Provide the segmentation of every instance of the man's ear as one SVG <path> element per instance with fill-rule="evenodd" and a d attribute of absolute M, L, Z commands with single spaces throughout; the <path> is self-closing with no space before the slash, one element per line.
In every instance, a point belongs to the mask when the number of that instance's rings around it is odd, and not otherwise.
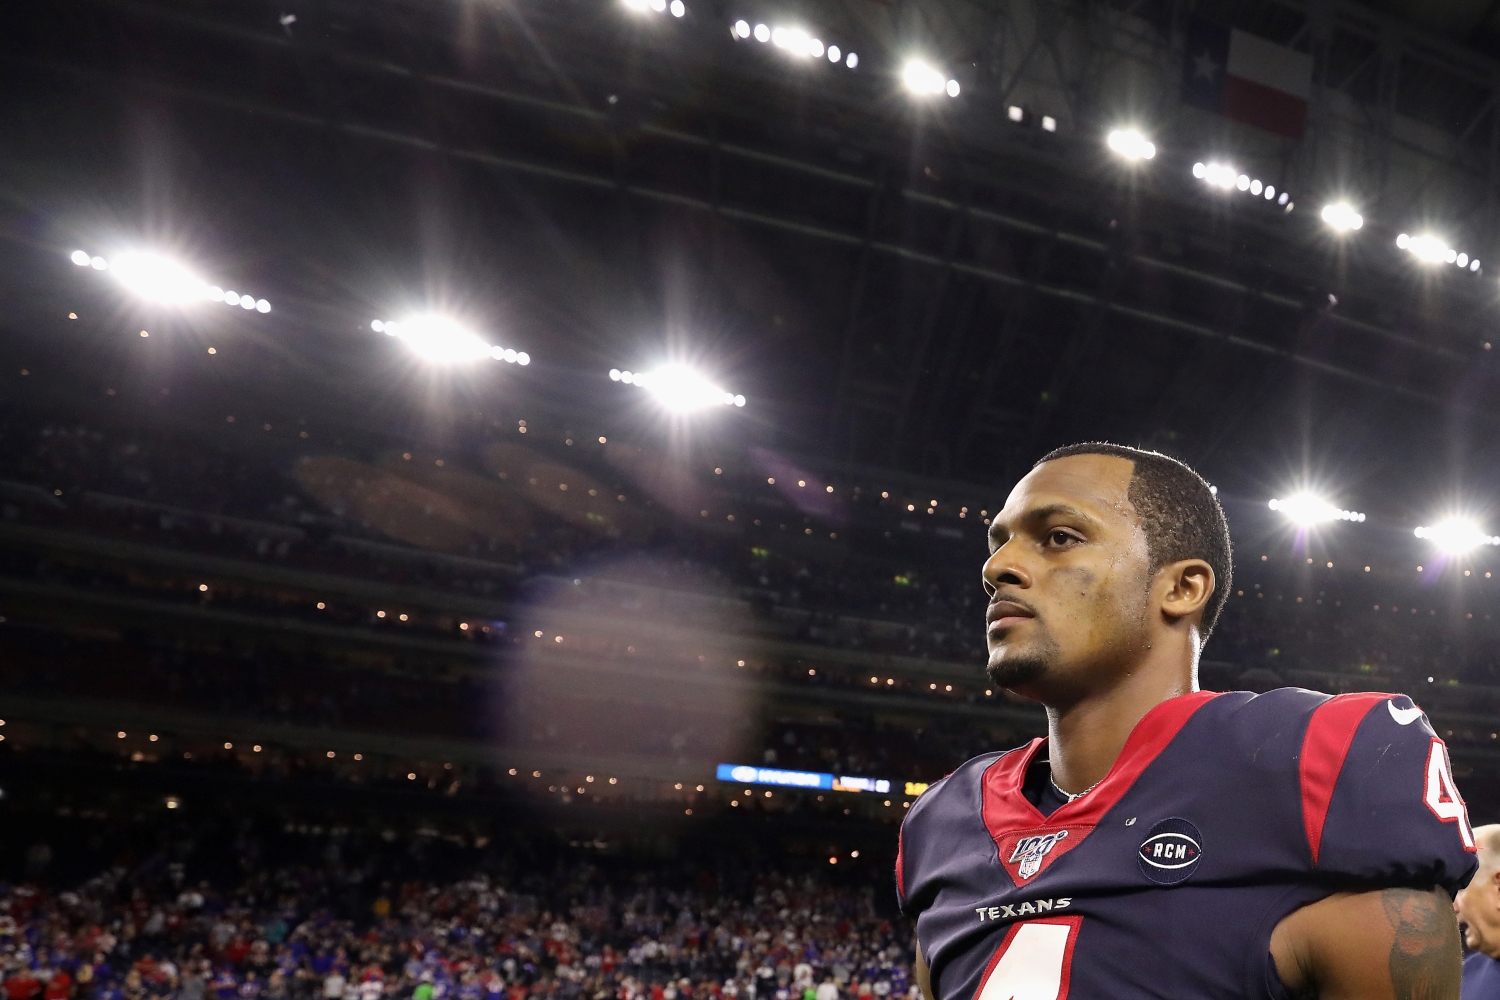
<path fill-rule="evenodd" d="M 1158 580 L 1166 585 L 1161 599 L 1163 613 L 1175 619 L 1180 619 L 1201 612 L 1214 592 L 1217 582 L 1212 567 L 1201 559 L 1189 559 L 1167 564 L 1158 571 Z"/>

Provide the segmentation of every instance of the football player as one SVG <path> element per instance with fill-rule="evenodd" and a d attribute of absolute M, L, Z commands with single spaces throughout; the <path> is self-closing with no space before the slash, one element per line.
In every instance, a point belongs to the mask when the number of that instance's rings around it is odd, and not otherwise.
<path fill-rule="evenodd" d="M 988 675 L 996 684 L 1045 706 L 1049 734 L 1015 750 L 978 756 L 932 787 L 913 804 L 903 825 L 895 875 L 902 910 L 917 920 L 918 977 L 929 1000 L 1344 998 L 1370 1000 L 1459 1000 L 1460 944 L 1451 901 L 1475 868 L 1475 840 L 1442 743 L 1419 708 L 1403 695 L 1360 693 L 1333 697 L 1301 689 L 1214 694 L 1198 690 L 1197 663 L 1231 587 L 1231 537 L 1213 489 L 1186 465 L 1159 454 L 1107 444 L 1083 444 L 1049 453 L 1017 484 L 991 525 L 983 581 L 987 594 Z"/>

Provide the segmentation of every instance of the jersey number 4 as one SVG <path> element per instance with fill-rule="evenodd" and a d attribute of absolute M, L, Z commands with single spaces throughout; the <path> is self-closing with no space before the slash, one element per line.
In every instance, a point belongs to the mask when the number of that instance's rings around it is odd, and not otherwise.
<path fill-rule="evenodd" d="M 988 965 L 975 1000 L 1064 1000 L 1068 996 L 1074 948 L 1082 917 L 1071 916 L 1017 923 L 1009 929 Z"/>
<path fill-rule="evenodd" d="M 1426 767 L 1424 802 L 1431 812 L 1444 823 L 1456 823 L 1465 849 L 1471 852 L 1476 851 L 1475 839 L 1467 814 L 1465 804 L 1458 791 L 1451 772 L 1451 766 L 1445 744 L 1435 737 L 1431 742 Z"/>

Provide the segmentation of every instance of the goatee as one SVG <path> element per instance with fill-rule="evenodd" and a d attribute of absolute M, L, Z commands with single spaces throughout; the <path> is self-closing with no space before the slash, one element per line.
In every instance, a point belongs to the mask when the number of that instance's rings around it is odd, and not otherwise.
<path fill-rule="evenodd" d="M 1028 684 L 1042 677 L 1046 672 L 1049 664 L 1047 658 L 1036 654 L 1007 656 L 1000 659 L 991 658 L 986 667 L 986 674 L 995 685 L 1009 689 Z"/>

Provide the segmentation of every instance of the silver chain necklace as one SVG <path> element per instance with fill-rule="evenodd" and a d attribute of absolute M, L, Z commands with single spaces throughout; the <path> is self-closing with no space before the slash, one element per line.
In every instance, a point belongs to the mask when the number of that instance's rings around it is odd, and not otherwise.
<path fill-rule="evenodd" d="M 1064 798 L 1068 804 L 1089 793 L 1101 783 L 1103 779 L 1077 793 L 1069 793 L 1060 788 L 1057 784 L 1054 777 L 1049 772 L 1049 782 L 1056 793 Z"/>

